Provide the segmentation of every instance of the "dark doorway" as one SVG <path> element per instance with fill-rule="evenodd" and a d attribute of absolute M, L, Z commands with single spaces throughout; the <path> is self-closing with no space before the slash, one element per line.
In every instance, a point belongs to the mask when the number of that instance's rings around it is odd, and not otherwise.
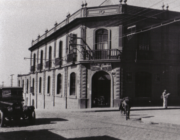
<path fill-rule="evenodd" d="M 92 107 L 110 107 L 110 96 L 111 82 L 109 74 L 103 71 L 99 71 L 101 72 L 98 72 L 93 76 L 92 81 Z"/>
<path fill-rule="evenodd" d="M 137 72 L 136 75 L 136 79 L 135 83 L 136 87 L 135 90 L 136 88 L 136 97 L 151 97 L 152 77 L 151 73 L 145 72 Z"/>

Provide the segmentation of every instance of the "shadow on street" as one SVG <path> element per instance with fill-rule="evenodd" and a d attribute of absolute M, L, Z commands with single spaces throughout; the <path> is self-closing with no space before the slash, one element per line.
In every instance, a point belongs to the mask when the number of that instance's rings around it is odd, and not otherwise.
<path fill-rule="evenodd" d="M 120 140 L 112 137 L 106 136 L 96 136 L 98 137 L 94 136 L 93 137 L 89 136 L 91 137 L 76 138 L 72 138 L 68 139 L 56 134 L 44 129 L 45 130 L 31 131 L 24 131 L 6 132 L 0 133 L 0 139 L 3 140 Z"/>
<path fill-rule="evenodd" d="M 63 121 L 68 121 L 68 120 L 60 118 L 37 118 L 34 125 L 42 125 L 51 124 L 55 124 L 56 122 Z M 17 126 L 21 127 L 28 126 L 30 125 L 28 121 L 29 120 L 22 120 L 18 121 L 7 121 L 5 125 L 7 125 L 4 127 L 10 127 Z"/>

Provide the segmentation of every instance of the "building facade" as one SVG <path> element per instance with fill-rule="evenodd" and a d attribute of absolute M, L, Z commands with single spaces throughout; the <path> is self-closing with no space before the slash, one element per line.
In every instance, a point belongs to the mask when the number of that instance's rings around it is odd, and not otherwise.
<path fill-rule="evenodd" d="M 32 41 L 32 46 L 29 48 L 30 52 L 30 74 L 18 75 L 18 86 L 22 86 L 24 90 L 24 94 L 25 104 L 29 105 L 33 105 L 37 108 L 55 108 L 59 109 L 64 108 L 70 109 L 77 108 L 108 107 L 117 107 L 120 98 L 126 96 L 130 96 L 133 100 L 134 105 L 157 105 L 161 104 L 160 96 L 165 87 L 171 94 L 171 103 L 179 103 L 180 87 L 179 89 L 180 77 L 179 55 L 180 51 L 180 30 L 179 22 L 177 18 L 173 24 L 165 25 L 171 19 L 175 19 L 179 13 L 166 10 L 157 10 L 127 5 L 126 3 L 115 5 L 108 5 L 109 3 L 105 1 L 102 5 L 95 7 L 87 7 L 87 4 L 83 4 L 81 9 L 72 14 L 68 14 L 66 19 L 60 23 L 56 23 L 52 29 L 46 31 L 42 36 L 38 36 L 36 40 Z M 144 13 L 145 9 L 148 13 L 144 15 L 134 14 L 139 12 Z M 149 16 L 158 12 L 162 14 L 155 16 Z"/>

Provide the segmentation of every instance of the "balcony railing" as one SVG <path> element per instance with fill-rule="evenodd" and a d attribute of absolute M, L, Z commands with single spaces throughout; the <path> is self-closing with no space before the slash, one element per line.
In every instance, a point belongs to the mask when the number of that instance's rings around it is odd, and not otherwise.
<path fill-rule="evenodd" d="M 118 59 L 120 60 L 121 51 L 117 49 L 108 49 L 104 50 L 93 50 L 83 51 L 83 56 L 84 60 L 97 59 Z"/>
<path fill-rule="evenodd" d="M 45 65 L 46 63 L 45 67 L 47 68 L 51 68 L 51 60 L 50 60 L 46 61 Z"/>
<path fill-rule="evenodd" d="M 38 63 L 37 70 L 42 70 L 42 64 L 40 63 L 39 65 Z"/>
<path fill-rule="evenodd" d="M 62 65 L 62 61 L 61 58 L 56 58 L 55 61 L 55 66 L 61 66 Z"/>
<path fill-rule="evenodd" d="M 67 55 L 67 62 L 75 62 L 77 59 L 77 54 L 75 53 L 71 53 Z"/>
<path fill-rule="evenodd" d="M 35 71 L 35 67 L 33 66 L 31 66 L 30 71 L 33 72 Z"/>

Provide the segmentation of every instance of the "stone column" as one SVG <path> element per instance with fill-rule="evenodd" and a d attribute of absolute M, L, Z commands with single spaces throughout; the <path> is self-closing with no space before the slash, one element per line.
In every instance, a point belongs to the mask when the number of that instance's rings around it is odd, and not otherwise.
<path fill-rule="evenodd" d="M 79 106 L 79 108 L 87 108 L 87 68 L 85 66 L 81 65 L 80 66 L 80 99 L 78 99 L 79 101 L 78 100 Z"/>
<path fill-rule="evenodd" d="M 35 79 L 36 83 L 35 88 L 36 86 L 35 94 L 36 98 L 35 103 L 35 107 L 38 108 L 38 73 L 36 73 L 36 81 Z"/>
<path fill-rule="evenodd" d="M 53 106 L 55 106 L 55 78 L 56 72 L 57 71 L 53 70 L 52 79 L 53 77 L 52 82 L 52 92 L 53 102 Z"/>
<path fill-rule="evenodd" d="M 46 82 L 46 72 L 44 70 L 43 75 L 43 108 L 45 108 L 45 93 L 46 95 L 45 90 L 46 84 L 45 86 Z"/>

